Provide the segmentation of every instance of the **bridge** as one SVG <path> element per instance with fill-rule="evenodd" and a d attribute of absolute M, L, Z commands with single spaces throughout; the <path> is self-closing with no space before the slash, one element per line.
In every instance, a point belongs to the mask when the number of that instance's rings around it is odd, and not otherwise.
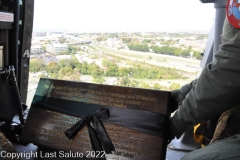
<path fill-rule="evenodd" d="M 70 46 L 73 45 L 80 45 L 93 43 L 90 41 L 79 41 L 81 42 L 69 43 L 65 43 Z"/>

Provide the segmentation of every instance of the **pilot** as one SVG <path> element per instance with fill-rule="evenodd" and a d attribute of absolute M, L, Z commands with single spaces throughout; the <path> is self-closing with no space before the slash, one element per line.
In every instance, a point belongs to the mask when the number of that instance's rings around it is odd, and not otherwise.
<path fill-rule="evenodd" d="M 198 160 L 199 159 L 240 159 L 240 102 L 240 19 L 239 4 L 237 4 L 236 0 L 228 0 L 226 10 L 227 10 L 223 28 L 222 38 L 223 42 L 215 56 L 215 60 L 207 65 L 203 70 L 199 78 L 189 84 L 182 87 L 181 89 L 172 91 L 171 98 L 171 108 L 172 112 L 176 110 L 175 114 L 170 119 L 168 138 L 169 142 L 176 137 L 178 138 L 191 126 L 193 126 L 199 123 L 204 123 L 210 119 L 218 115 L 221 115 L 218 121 L 212 141 L 205 147 L 191 152 L 182 157 L 183 160 L 194 159 Z"/>

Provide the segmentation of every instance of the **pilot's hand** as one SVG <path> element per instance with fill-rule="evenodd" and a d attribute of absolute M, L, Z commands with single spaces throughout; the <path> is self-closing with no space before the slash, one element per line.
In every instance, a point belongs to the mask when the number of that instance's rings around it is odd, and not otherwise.
<path fill-rule="evenodd" d="M 197 82 L 197 79 L 193 80 L 190 84 L 187 84 L 181 87 L 181 89 L 179 89 L 171 91 L 170 102 L 169 107 L 170 105 L 170 111 L 171 113 L 178 109 L 178 107 L 179 103 L 183 101 L 192 88 L 194 87 Z"/>
<path fill-rule="evenodd" d="M 173 139 L 176 137 L 178 140 L 181 136 L 186 130 L 189 126 L 189 125 L 184 123 L 180 118 L 179 120 L 178 111 L 170 118 L 167 134 L 167 140 L 168 138 L 167 142 L 170 143 L 172 140 Z"/>
<path fill-rule="evenodd" d="M 171 113 L 178 109 L 178 106 L 180 102 L 185 98 L 183 97 L 180 89 L 175 90 L 171 91 L 170 102 L 169 104 L 170 110 Z"/>

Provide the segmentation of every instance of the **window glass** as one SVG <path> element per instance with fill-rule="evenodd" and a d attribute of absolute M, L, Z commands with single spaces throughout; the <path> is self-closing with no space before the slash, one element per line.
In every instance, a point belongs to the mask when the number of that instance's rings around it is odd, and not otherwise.
<path fill-rule="evenodd" d="M 177 89 L 195 79 L 200 68 L 200 61 L 206 45 L 209 30 L 213 20 L 215 10 L 212 4 L 203 4 L 199 1 L 187 0 L 183 1 L 175 0 L 171 1 L 151 0 L 90 0 L 86 1 L 72 0 L 65 1 L 61 0 L 35 0 L 34 15 L 34 26 L 32 36 L 31 58 L 30 63 L 28 105 L 31 101 L 40 77 L 105 84 L 161 90 L 172 90 Z"/>

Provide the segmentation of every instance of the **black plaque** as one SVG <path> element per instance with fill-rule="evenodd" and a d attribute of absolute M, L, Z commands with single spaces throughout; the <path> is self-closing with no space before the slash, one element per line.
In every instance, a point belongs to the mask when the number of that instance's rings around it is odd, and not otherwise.
<path fill-rule="evenodd" d="M 118 108 L 125 108 L 137 110 L 150 111 L 155 113 L 159 113 L 166 116 L 168 118 L 169 116 L 167 108 L 168 100 L 170 93 L 166 91 L 161 91 L 146 89 L 142 89 L 114 86 L 86 83 L 48 79 L 40 79 L 24 128 L 21 136 L 22 140 L 33 143 L 37 145 L 55 149 L 62 153 L 71 151 L 72 152 L 83 153 L 84 155 L 89 157 L 92 150 L 90 140 L 88 133 L 87 127 L 77 133 L 76 137 L 70 140 L 63 133 L 82 118 L 50 110 L 39 107 L 35 107 L 36 103 L 46 103 L 52 99 L 60 102 L 63 100 L 76 103 L 81 103 L 115 107 Z M 103 122 L 109 136 L 115 147 L 116 151 L 111 154 L 106 154 L 106 159 L 165 159 L 166 149 L 166 138 L 163 136 L 155 136 L 137 131 L 126 127 L 108 122 Z M 71 103 L 69 105 L 69 110 L 71 110 Z M 80 104 L 79 110 L 83 109 Z"/>

